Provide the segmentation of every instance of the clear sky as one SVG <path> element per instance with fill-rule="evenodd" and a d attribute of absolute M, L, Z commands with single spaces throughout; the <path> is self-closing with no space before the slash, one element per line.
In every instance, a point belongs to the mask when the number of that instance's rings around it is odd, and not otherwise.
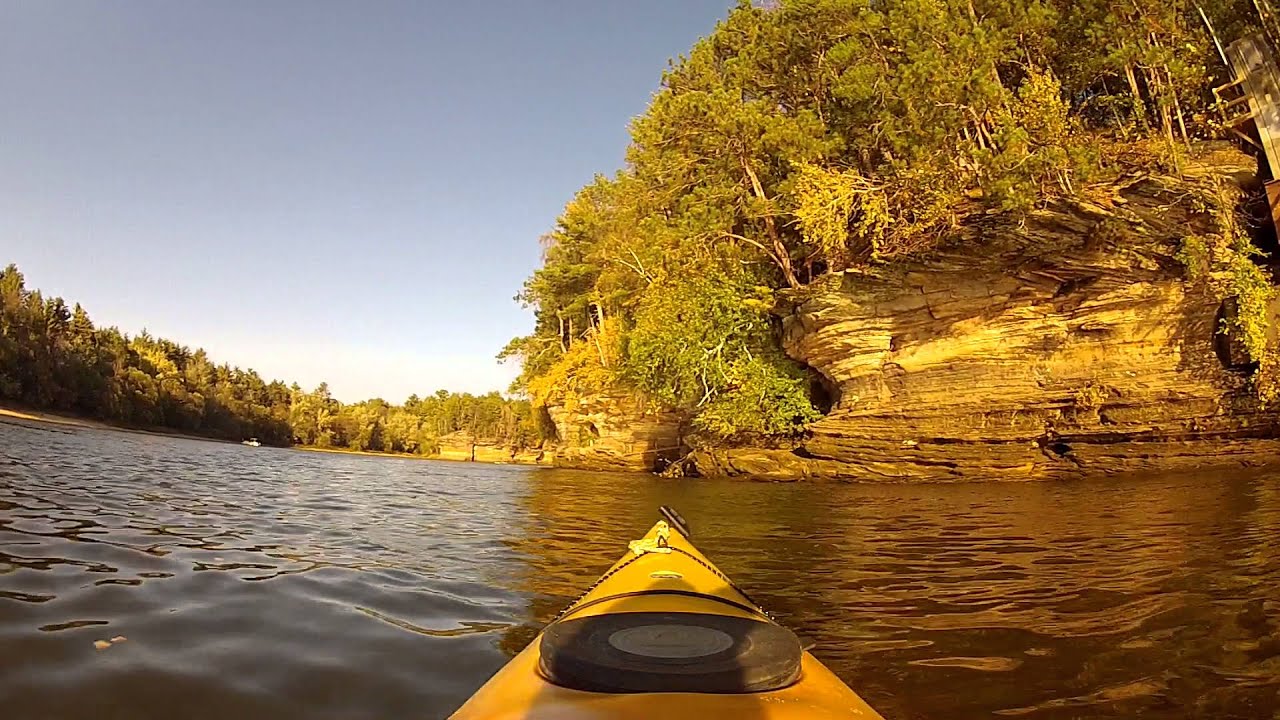
<path fill-rule="evenodd" d="M 597 172 L 609 173 L 621 166 L 629 119 L 643 112 L 669 58 L 682 54 L 728 12 L 734 0 L 473 0 L 469 1 L 171 0 L 0 0 L 0 265 L 16 261 L 32 287 L 84 304 L 97 324 L 150 332 L 209 352 L 214 358 L 311 387 L 326 379 L 336 397 L 348 402 L 378 395 L 392 401 L 442 388 L 475 392 L 504 389 L 516 370 L 493 359 L 510 337 L 530 331 L 533 316 L 511 299 L 540 260 L 539 240 L 571 195 Z"/>

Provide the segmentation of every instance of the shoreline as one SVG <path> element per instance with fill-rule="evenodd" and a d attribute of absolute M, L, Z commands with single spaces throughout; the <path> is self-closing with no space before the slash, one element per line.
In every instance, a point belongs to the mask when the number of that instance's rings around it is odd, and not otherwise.
<path fill-rule="evenodd" d="M 29 409 L 11 405 L 0 405 L 0 424 L 36 423 L 85 430 L 101 430 L 216 443 L 238 445 L 236 441 L 196 435 L 160 428 L 142 428 L 119 425 L 96 419 L 61 413 Z M 306 452 L 352 455 L 385 458 L 438 461 L 495 465 L 517 465 L 537 467 L 547 467 L 550 463 L 540 463 L 518 455 L 514 458 L 500 460 L 470 459 L 462 457 L 451 457 L 452 452 L 433 455 L 371 451 L 301 445 L 291 445 L 276 449 L 294 450 Z M 277 446 L 262 445 L 273 448 Z"/>
<path fill-rule="evenodd" d="M 499 460 L 472 459 L 461 457 L 452 457 L 448 454 L 424 455 L 405 453 L 394 453 L 379 451 L 366 451 L 338 448 L 301 445 L 292 445 L 288 449 L 309 452 L 403 459 L 437 461 L 456 463 L 499 465 L 516 465 L 534 467 L 551 467 L 550 463 L 536 461 L 523 458 L 519 453 L 515 458 Z"/>
<path fill-rule="evenodd" d="M 292 445 L 281 449 L 287 449 L 308 452 L 335 454 L 340 454 L 407 459 L 416 459 L 420 460 L 439 459 L 433 457 L 407 453 L 395 453 L 379 451 L 366 451 L 307 445 Z"/>
<path fill-rule="evenodd" d="M 144 428 L 120 425 L 97 419 L 62 413 L 21 408 L 13 405 L 0 405 L 0 423 L 18 424 L 12 421 L 21 421 L 39 423 L 81 429 L 110 431 L 224 444 L 239 444 L 234 441 L 211 437 L 191 434 L 159 427 Z"/>

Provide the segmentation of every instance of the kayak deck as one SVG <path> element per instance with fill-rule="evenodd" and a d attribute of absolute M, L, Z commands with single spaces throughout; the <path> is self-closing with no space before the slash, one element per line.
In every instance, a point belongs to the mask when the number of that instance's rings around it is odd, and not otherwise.
<path fill-rule="evenodd" d="M 755 692 L 585 691 L 548 681 L 547 674 L 561 672 L 559 658 L 547 661 L 559 640 L 554 631 L 571 623 L 603 627 L 611 621 L 645 617 L 660 618 L 632 630 L 591 632 L 579 640 L 601 646 L 579 655 L 595 668 L 593 684 L 604 687 L 645 687 L 645 670 L 629 671 L 625 658 L 635 658 L 638 669 L 646 659 L 689 658 L 665 661 L 698 673 L 699 660 L 681 653 L 707 652 L 709 657 L 723 657 L 717 630 L 677 628 L 677 617 L 720 618 L 712 625 L 774 631 L 778 626 L 690 543 L 680 531 L 661 521 L 580 598 L 547 627 L 540 635 L 495 675 L 451 717 L 455 720 L 500 719 L 565 720 L 717 718 L 722 717 L 781 720 L 796 718 L 860 718 L 878 720 L 882 717 L 808 652 L 797 648 L 798 662 L 782 688 Z M 774 677 L 786 660 L 770 656 L 772 676 L 747 666 L 740 668 L 743 679 Z M 747 640 L 744 651 L 762 652 Z M 629 613 L 628 618 L 610 617 Z"/>

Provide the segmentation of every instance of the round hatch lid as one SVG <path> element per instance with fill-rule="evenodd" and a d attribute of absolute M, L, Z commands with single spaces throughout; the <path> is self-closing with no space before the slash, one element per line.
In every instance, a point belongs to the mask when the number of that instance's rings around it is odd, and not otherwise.
<path fill-rule="evenodd" d="M 550 682 L 573 689 L 606 693 L 692 692 L 721 694 L 763 692 L 785 688 L 799 678 L 802 650 L 800 642 L 792 632 L 776 624 L 742 617 L 680 612 L 637 612 L 583 617 L 553 623 L 543 633 L 539 648 L 539 670 Z"/>

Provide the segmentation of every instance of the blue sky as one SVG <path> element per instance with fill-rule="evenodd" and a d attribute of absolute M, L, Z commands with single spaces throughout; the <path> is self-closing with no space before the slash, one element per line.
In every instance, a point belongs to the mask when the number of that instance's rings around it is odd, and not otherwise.
<path fill-rule="evenodd" d="M 208 350 L 215 358 L 310 387 L 326 379 L 337 398 L 350 401 L 378 395 L 394 401 L 443 388 L 475 392 L 505 388 L 516 369 L 493 360 L 508 338 L 529 331 L 533 317 L 511 299 L 540 260 L 539 240 L 576 188 L 621 166 L 629 119 L 643 112 L 669 59 L 684 52 L 726 14 L 734 0 L 343 1 L 2 0 L 0 18 L 0 263 L 17 262 L 32 286 L 83 304 L 99 324 L 150 332 Z"/>

